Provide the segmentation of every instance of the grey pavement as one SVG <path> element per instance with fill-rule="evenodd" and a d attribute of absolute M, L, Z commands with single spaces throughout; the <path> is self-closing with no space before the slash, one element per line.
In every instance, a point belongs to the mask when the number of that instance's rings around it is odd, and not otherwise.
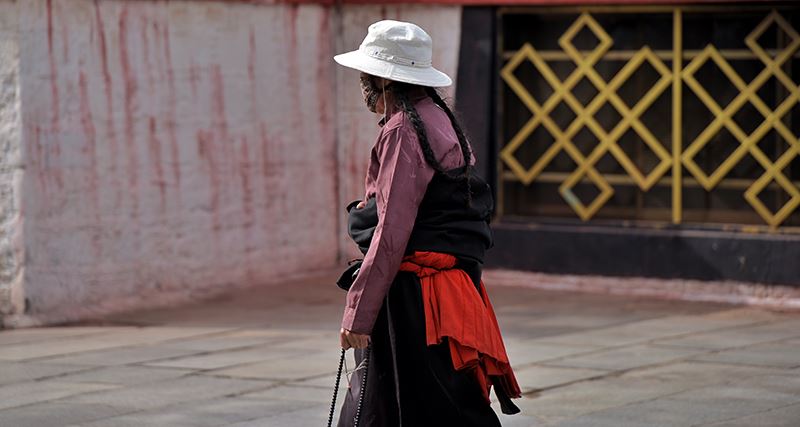
<path fill-rule="evenodd" d="M 332 284 L 334 273 L 278 286 L 267 286 L 195 305 L 126 314 L 77 325 L 0 332 L 0 427 L 253 426 L 309 427 L 325 425 L 338 357 L 338 326 L 345 294 Z M 488 284 L 512 363 L 525 396 L 517 401 L 523 413 L 501 417 L 504 426 L 613 427 L 707 426 L 712 427 L 800 427 L 800 313 L 771 311 L 752 307 L 526 289 Z"/>

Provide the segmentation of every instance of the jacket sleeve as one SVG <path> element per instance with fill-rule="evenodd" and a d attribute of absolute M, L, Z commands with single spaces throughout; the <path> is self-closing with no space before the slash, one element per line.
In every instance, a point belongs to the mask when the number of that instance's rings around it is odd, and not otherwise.
<path fill-rule="evenodd" d="M 378 223 L 358 275 L 347 294 L 347 299 L 341 327 L 356 333 L 367 334 L 371 332 L 384 298 L 399 269 L 415 221 L 418 208 L 434 172 L 424 159 L 414 130 L 408 125 L 385 131 L 378 142 L 378 155 L 380 164 L 375 185 L 375 193 L 378 215 Z"/>

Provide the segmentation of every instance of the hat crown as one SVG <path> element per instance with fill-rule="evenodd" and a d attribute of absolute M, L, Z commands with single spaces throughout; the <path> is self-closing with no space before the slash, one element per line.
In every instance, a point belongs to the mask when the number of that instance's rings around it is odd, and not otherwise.
<path fill-rule="evenodd" d="M 383 20 L 370 25 L 367 35 L 361 45 L 360 50 L 369 56 L 400 65 L 408 65 L 416 67 L 430 67 L 432 63 L 432 39 L 423 29 L 412 23 L 390 20 Z"/>

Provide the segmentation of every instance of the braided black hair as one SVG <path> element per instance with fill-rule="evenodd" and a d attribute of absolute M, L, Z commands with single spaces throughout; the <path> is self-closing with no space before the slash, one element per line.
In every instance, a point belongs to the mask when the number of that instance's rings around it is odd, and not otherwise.
<path fill-rule="evenodd" d="M 470 173 L 472 168 L 471 163 L 472 152 L 466 137 L 455 115 L 443 99 L 434 88 L 424 87 L 398 82 L 394 82 L 385 88 L 391 91 L 398 105 L 407 115 L 415 131 L 426 162 L 446 179 L 453 180 L 464 180 L 466 188 L 466 201 L 468 205 L 471 201 Z M 456 134 L 464 160 L 463 173 L 455 176 L 441 166 L 436 157 L 430 145 L 424 123 L 408 96 L 409 93 L 420 88 L 424 89 L 425 94 L 431 98 L 447 115 Z"/>

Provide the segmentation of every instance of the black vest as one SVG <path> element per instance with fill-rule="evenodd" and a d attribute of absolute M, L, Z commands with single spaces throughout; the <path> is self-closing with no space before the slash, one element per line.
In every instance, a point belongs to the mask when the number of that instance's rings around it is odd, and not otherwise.
<path fill-rule="evenodd" d="M 443 173 L 439 172 L 435 173 L 420 204 L 415 222 L 405 253 L 410 254 L 416 251 L 427 251 L 448 253 L 457 257 L 459 261 L 456 267 L 465 270 L 476 284 L 480 281 L 481 269 L 486 250 L 493 246 L 493 236 L 489 225 L 494 204 L 490 187 L 481 177 L 471 173 L 469 178 L 471 199 L 467 199 L 467 187 L 463 175 L 463 167 Z M 359 201 L 354 201 L 347 206 L 348 216 L 348 232 L 362 253 L 366 254 L 378 221 L 377 207 L 375 197 L 370 197 L 362 209 L 354 208 Z"/>

